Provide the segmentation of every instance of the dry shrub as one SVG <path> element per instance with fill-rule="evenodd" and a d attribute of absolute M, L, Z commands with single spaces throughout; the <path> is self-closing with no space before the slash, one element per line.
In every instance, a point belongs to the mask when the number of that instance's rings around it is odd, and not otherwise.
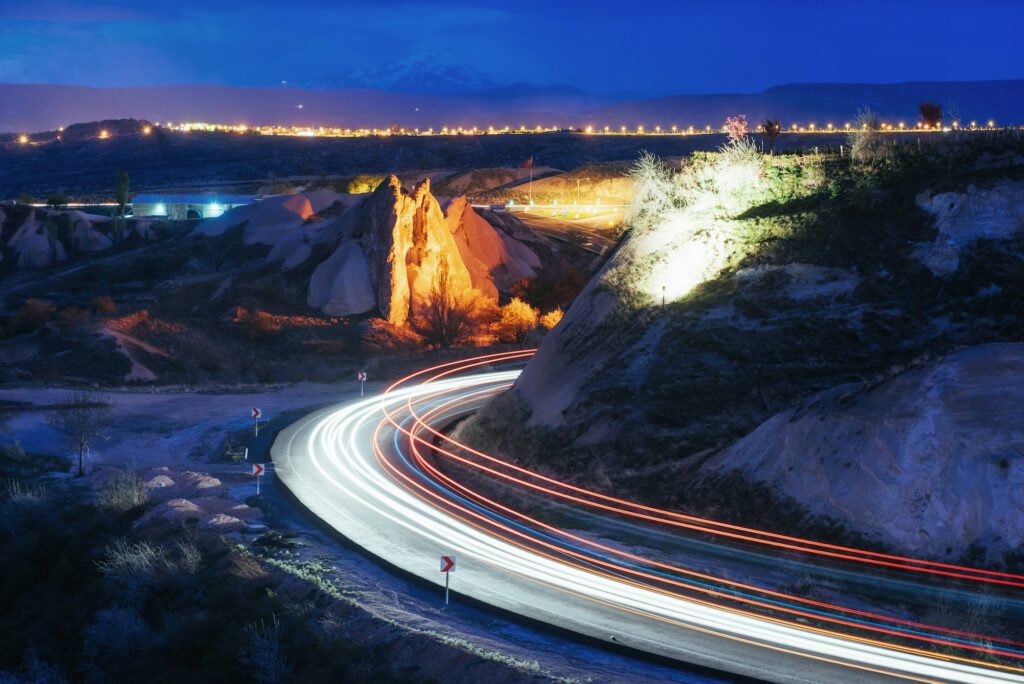
<path fill-rule="evenodd" d="M 458 292 L 450 283 L 449 271 L 447 261 L 442 261 L 436 278 L 433 284 L 429 303 L 412 321 L 412 328 L 424 338 L 429 345 L 436 348 L 447 348 L 467 340 L 473 335 L 477 326 L 477 303 L 474 290 L 470 293 Z"/>
<path fill-rule="evenodd" d="M 495 332 L 501 341 L 522 344 L 529 333 L 538 326 L 539 311 L 520 299 L 514 297 L 509 303 L 501 307 L 499 318 L 495 326 Z"/>
<path fill-rule="evenodd" d="M 141 477 L 138 476 L 133 465 L 125 470 L 118 473 L 100 492 L 99 501 L 103 507 L 120 512 L 131 510 L 147 503 L 149 499 L 149 491 L 146 487 Z"/>
<path fill-rule="evenodd" d="M 245 647 L 240 654 L 240 660 L 248 669 L 253 681 L 259 684 L 275 684 L 283 680 L 290 672 L 291 668 L 284 655 L 281 636 L 281 625 L 275 615 L 269 625 L 262 621 L 247 624 L 245 630 L 247 638 Z"/>
<path fill-rule="evenodd" d="M 264 576 L 266 572 L 260 563 L 252 556 L 247 553 L 239 552 L 232 555 L 231 564 L 231 574 L 242 579 L 257 579 Z"/>
<path fill-rule="evenodd" d="M 881 119 L 873 110 L 867 108 L 860 110 L 855 123 L 855 127 L 848 137 L 853 161 L 869 164 L 879 162 L 891 156 L 893 149 L 881 133 Z"/>
<path fill-rule="evenodd" d="M 240 325 L 247 333 L 252 340 L 280 330 L 281 326 L 274 316 L 266 312 L 257 310 L 250 310 L 240 307 L 235 312 L 233 322 Z"/>
<path fill-rule="evenodd" d="M 539 320 L 540 326 L 547 330 L 551 330 L 562 320 L 564 313 L 560 307 L 556 307 L 556 308 L 541 316 Z"/>
<path fill-rule="evenodd" d="M 34 332 L 51 321 L 56 311 L 56 307 L 48 301 L 37 299 L 27 299 L 12 318 L 10 324 L 13 334 L 20 334 Z"/>
<path fill-rule="evenodd" d="M 98 296 L 92 299 L 91 304 L 92 310 L 96 315 L 104 318 L 115 313 L 118 307 L 112 297 L 106 296 Z"/>
<path fill-rule="evenodd" d="M 75 335 L 79 332 L 89 323 L 90 315 L 88 311 L 77 307 L 70 307 L 60 311 L 58 315 L 58 325 L 61 335 L 65 337 L 70 337 Z"/>
<path fill-rule="evenodd" d="M 187 573 L 193 574 L 199 570 L 203 561 L 203 555 L 192 536 L 186 536 L 176 542 L 175 546 L 178 553 L 178 566 Z"/>

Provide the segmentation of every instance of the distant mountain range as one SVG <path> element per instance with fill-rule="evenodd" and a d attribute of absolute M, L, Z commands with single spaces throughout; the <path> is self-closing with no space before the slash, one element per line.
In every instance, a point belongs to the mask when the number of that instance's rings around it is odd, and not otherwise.
<path fill-rule="evenodd" d="M 1024 80 L 957 82 L 913 82 L 897 84 L 788 84 L 749 94 L 681 95 L 649 99 L 620 100 L 567 86 L 508 85 L 479 91 L 444 94 L 345 87 L 341 89 L 245 88 L 222 86 L 157 86 L 118 88 L 95 88 L 79 86 L 0 84 L 0 131 L 10 132 L 51 130 L 77 122 L 124 118 L 146 119 L 160 122 L 203 121 L 231 124 L 362 127 L 387 127 L 394 123 L 409 128 L 495 126 L 620 127 L 720 126 L 728 115 L 745 114 L 751 122 L 770 116 L 788 123 L 841 124 L 854 118 L 861 107 L 869 106 L 889 121 L 915 122 L 920 101 L 941 103 L 948 119 L 987 121 L 991 118 L 1001 124 L 1024 124 Z M 462 72 L 446 75 L 431 70 L 432 87 L 445 80 L 467 86 L 474 76 Z M 417 66 L 411 61 L 405 74 L 392 80 L 396 87 L 415 75 Z"/>
<path fill-rule="evenodd" d="M 497 87 L 500 83 L 473 67 L 452 62 L 439 55 L 427 54 L 408 58 L 392 63 L 359 70 L 345 72 L 300 82 L 303 88 L 316 90 L 369 89 L 418 94 L 433 94 L 474 93 Z"/>

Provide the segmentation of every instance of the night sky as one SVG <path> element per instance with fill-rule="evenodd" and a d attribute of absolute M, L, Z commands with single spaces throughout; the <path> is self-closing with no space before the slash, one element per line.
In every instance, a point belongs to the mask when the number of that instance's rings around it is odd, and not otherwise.
<path fill-rule="evenodd" d="M 438 55 L 441 61 L 474 67 L 499 83 L 567 83 L 597 92 L 654 95 L 674 93 L 751 92 L 774 84 L 798 82 L 897 82 L 907 80 L 974 80 L 1024 77 L 1024 2 L 1008 0 L 977 2 L 883 2 L 852 0 L 845 2 L 592 2 L 561 1 L 354 3 L 313 0 L 263 1 L 229 4 L 206 0 L 113 0 L 94 2 L 63 0 L 0 0 L 0 82 L 99 85 L 107 86 L 188 83 L 271 86 L 287 80 L 291 85 L 421 55 Z"/>

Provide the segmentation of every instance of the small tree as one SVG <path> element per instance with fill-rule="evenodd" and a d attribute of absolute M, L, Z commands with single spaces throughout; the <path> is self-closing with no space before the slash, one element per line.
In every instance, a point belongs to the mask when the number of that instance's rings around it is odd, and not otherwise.
<path fill-rule="evenodd" d="M 745 115 L 740 114 L 734 117 L 728 117 L 726 120 L 726 130 L 729 142 L 734 143 L 746 137 L 748 133 L 748 123 Z"/>
<path fill-rule="evenodd" d="M 130 182 L 128 172 L 119 169 L 116 173 L 116 179 L 115 200 L 117 204 L 117 215 L 114 226 L 115 234 L 115 242 L 119 243 L 123 240 L 125 232 L 125 220 L 127 209 L 127 205 L 131 202 L 130 191 Z"/>
<path fill-rule="evenodd" d="M 93 298 L 91 304 L 93 311 L 97 316 L 104 317 L 108 316 L 116 312 L 117 307 L 115 302 L 112 297 L 103 295 Z"/>
<path fill-rule="evenodd" d="M 782 131 L 782 126 L 780 121 L 769 118 L 767 118 L 760 124 L 760 134 L 767 145 L 770 152 L 774 153 L 776 142 Z"/>
<path fill-rule="evenodd" d="M 52 209 L 63 209 L 67 207 L 68 203 L 68 196 L 62 192 L 55 192 L 48 195 L 46 200 L 47 202 L 47 206 Z"/>
<path fill-rule="evenodd" d="M 104 396 L 83 392 L 75 392 L 55 408 L 48 421 L 52 428 L 64 434 L 78 450 L 78 476 L 84 476 L 84 455 L 93 439 L 101 437 L 112 416 L 112 405 Z"/>
<path fill-rule="evenodd" d="M 475 326 L 474 317 L 476 310 L 476 303 L 471 295 L 455 291 L 451 283 L 447 260 L 441 260 L 437 276 L 432 286 L 430 300 L 427 306 L 412 322 L 413 328 L 426 339 L 430 345 L 439 348 L 448 348 L 468 338 L 472 333 Z"/>
<path fill-rule="evenodd" d="M 923 102 L 919 104 L 919 111 L 922 124 L 927 127 L 932 128 L 936 128 L 940 126 L 943 118 L 941 105 L 931 102 Z"/>
<path fill-rule="evenodd" d="M 520 299 L 514 297 L 509 303 L 500 308 L 500 315 L 497 325 L 497 334 L 502 341 L 522 344 L 529 332 L 536 328 L 538 323 L 539 311 Z"/>

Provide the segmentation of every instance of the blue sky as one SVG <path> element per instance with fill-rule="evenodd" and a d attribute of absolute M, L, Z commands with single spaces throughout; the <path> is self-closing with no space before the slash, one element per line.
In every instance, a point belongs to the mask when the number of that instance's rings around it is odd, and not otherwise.
<path fill-rule="evenodd" d="M 507 2 L 323 2 L 319 0 L 231 3 L 192 0 L 150 1 L 0 0 L 0 82 L 112 85 L 203 83 L 258 86 L 301 82 L 423 54 L 439 54 L 452 63 L 471 65 L 500 82 L 567 83 L 595 91 L 653 94 L 756 91 L 773 84 L 810 81 L 875 82 L 1024 78 L 1024 43 L 1019 35 L 1024 19 L 1024 2 L 997 0 L 983 3 L 869 1 L 773 2 L 598 2 L 511 0 Z"/>

